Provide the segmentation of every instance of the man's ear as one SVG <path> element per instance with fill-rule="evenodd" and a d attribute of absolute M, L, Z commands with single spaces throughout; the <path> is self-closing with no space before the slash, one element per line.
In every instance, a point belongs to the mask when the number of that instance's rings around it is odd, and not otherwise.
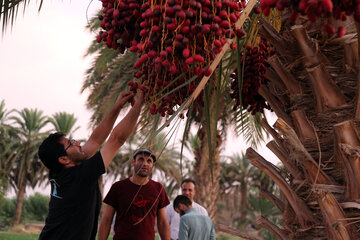
<path fill-rule="evenodd" d="M 68 156 L 62 156 L 58 158 L 59 163 L 66 166 L 66 165 L 70 163 L 70 158 L 69 160 Z"/>
<path fill-rule="evenodd" d="M 134 166 L 135 164 L 135 159 L 133 157 L 131 161 L 131 166 Z"/>

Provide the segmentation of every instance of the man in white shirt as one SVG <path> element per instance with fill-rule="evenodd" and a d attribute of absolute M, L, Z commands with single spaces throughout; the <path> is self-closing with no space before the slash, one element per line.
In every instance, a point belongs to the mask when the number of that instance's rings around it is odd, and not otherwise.
<path fill-rule="evenodd" d="M 192 203 L 192 207 L 202 214 L 208 216 L 208 214 L 205 208 L 193 201 L 194 197 L 196 193 L 195 188 L 195 181 L 191 179 L 184 179 L 181 184 L 182 195 L 184 195 L 190 199 Z M 173 203 L 171 203 L 165 208 L 167 218 L 170 226 L 170 236 L 172 240 L 176 240 L 178 239 L 180 220 L 180 215 L 174 210 Z"/>

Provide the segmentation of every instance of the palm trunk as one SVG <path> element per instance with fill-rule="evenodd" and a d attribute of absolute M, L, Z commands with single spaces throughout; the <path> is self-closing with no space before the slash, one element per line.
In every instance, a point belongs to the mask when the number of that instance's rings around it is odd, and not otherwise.
<path fill-rule="evenodd" d="M 360 239 L 358 216 L 360 212 L 359 208 L 353 208 L 360 197 L 360 160 L 359 113 L 359 95 L 360 89 L 358 68 L 358 44 L 347 37 L 331 40 L 325 39 L 322 30 L 317 25 L 297 26 L 289 28 L 286 17 L 283 17 L 283 29 L 278 33 L 268 24 L 263 22 L 259 33 L 268 40 L 276 49 L 277 55 L 270 59 L 271 68 L 267 72 L 268 78 L 272 84 L 283 91 L 267 91 L 269 83 L 261 87 L 260 93 L 269 103 L 279 118 L 273 128 L 263 121 L 264 126 L 274 139 L 267 145 L 279 158 L 287 172 L 287 176 L 281 173 L 270 163 L 252 149 L 248 149 L 246 155 L 254 165 L 262 170 L 273 179 L 280 189 L 285 198 L 281 200 L 275 196 L 262 193 L 266 197 L 275 203 L 283 213 L 282 229 L 263 218 L 258 219 L 258 224 L 266 228 L 280 239 Z M 290 102 L 279 104 L 280 99 L 290 99 Z M 351 26 L 346 27 L 351 35 Z"/>
<path fill-rule="evenodd" d="M 209 215 L 215 223 L 215 220 L 217 209 L 216 203 L 218 199 L 219 189 L 220 165 L 220 155 L 223 139 L 216 127 L 219 116 L 223 109 L 223 104 L 219 103 L 218 112 L 218 116 L 216 116 L 215 98 L 215 91 L 213 91 L 212 96 L 209 101 L 209 111 L 210 118 L 208 119 L 211 123 L 207 123 L 204 119 L 201 125 L 198 134 L 201 144 L 200 148 L 195 150 L 195 161 L 194 170 L 195 180 L 197 184 L 196 189 L 195 201 L 204 206 L 208 212 Z M 211 149 L 209 147 L 208 139 L 210 136 Z M 208 131 L 207 124 L 210 124 L 210 134 Z M 211 159 L 210 156 L 210 150 L 211 150 Z"/>
<path fill-rule="evenodd" d="M 221 136 L 217 135 L 216 149 L 215 156 L 214 155 L 212 161 L 210 164 L 209 147 L 208 149 L 207 137 L 208 137 L 205 124 L 200 129 L 198 134 L 200 138 L 202 143 L 200 148 L 196 150 L 195 157 L 194 173 L 195 177 L 196 185 L 196 190 L 195 201 L 202 205 L 208 211 L 209 217 L 215 220 L 216 213 L 217 209 L 216 203 L 218 198 L 219 187 L 220 165 L 220 149 L 222 142 Z"/>
<path fill-rule="evenodd" d="M 14 217 L 14 221 L 13 225 L 17 225 L 20 223 L 22 212 L 23 203 L 26 189 L 26 179 L 27 178 L 23 177 L 20 183 L 19 188 L 17 194 L 17 199 L 15 213 Z"/>
<path fill-rule="evenodd" d="M 244 181 L 242 181 L 240 187 L 241 198 L 240 203 L 240 217 L 241 219 L 245 219 L 247 214 L 247 183 Z"/>

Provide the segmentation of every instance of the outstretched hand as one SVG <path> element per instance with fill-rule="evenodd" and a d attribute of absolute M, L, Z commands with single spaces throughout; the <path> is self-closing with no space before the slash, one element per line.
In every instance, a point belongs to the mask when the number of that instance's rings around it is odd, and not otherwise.
<path fill-rule="evenodd" d="M 139 89 L 137 91 L 136 99 L 132 99 L 131 105 L 133 106 L 136 103 L 134 102 L 138 102 L 142 105 L 144 104 L 145 100 L 145 95 L 147 91 L 148 87 L 148 81 L 144 81 L 146 82 L 143 82 Z"/>
<path fill-rule="evenodd" d="M 124 91 L 120 93 L 116 101 L 116 104 L 120 104 L 118 105 L 122 107 L 124 106 L 126 102 L 131 102 L 133 99 L 135 95 L 132 91 Z"/>

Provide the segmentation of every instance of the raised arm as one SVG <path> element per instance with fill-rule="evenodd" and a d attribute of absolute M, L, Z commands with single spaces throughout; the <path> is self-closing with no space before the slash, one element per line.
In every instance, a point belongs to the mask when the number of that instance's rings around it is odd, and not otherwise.
<path fill-rule="evenodd" d="M 106 213 L 104 213 L 99 226 L 98 236 L 98 240 L 107 240 L 109 235 L 112 222 L 114 216 L 115 210 L 112 206 L 108 205 L 106 205 L 105 212 Z"/>
<path fill-rule="evenodd" d="M 116 126 L 113 130 L 108 140 L 100 151 L 104 162 L 105 170 L 107 168 L 119 149 L 125 142 L 134 130 L 139 116 L 140 114 L 144 99 L 143 93 L 140 92 L 139 96 L 134 105 L 127 114 Z"/>
<path fill-rule="evenodd" d="M 169 224 L 167 220 L 166 214 L 165 207 L 164 207 L 159 210 L 158 209 L 157 218 L 157 225 L 160 236 L 162 240 L 170 240 L 170 229 Z"/>
<path fill-rule="evenodd" d="M 134 93 L 130 91 L 123 91 L 125 92 L 121 92 L 119 96 L 114 105 L 109 112 L 95 129 L 91 135 L 88 141 L 84 144 L 82 148 L 86 153 L 89 159 L 95 153 L 104 142 L 108 136 L 113 127 L 114 124 L 118 116 L 120 111 L 123 107 L 127 101 L 134 97 Z"/>

